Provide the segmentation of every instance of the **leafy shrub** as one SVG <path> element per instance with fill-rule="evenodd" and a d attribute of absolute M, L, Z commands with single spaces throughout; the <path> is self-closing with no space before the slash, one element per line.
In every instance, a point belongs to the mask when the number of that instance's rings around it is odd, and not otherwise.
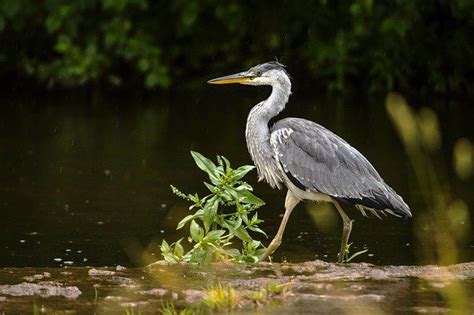
<path fill-rule="evenodd" d="M 161 251 L 165 260 L 172 263 L 182 262 L 201 263 L 223 260 L 231 260 L 241 262 L 257 262 L 260 255 L 264 252 L 265 248 L 260 241 L 253 239 L 249 232 L 254 232 L 266 235 L 258 226 L 263 221 L 259 219 L 256 209 L 265 203 L 252 193 L 253 188 L 241 179 L 255 167 L 246 165 L 233 169 L 229 161 L 223 156 L 217 156 L 217 165 L 199 153 L 190 152 L 199 168 L 208 174 L 210 183 L 204 182 L 204 184 L 211 193 L 202 198 L 197 194 L 185 194 L 175 187 L 171 186 L 172 191 L 178 196 L 192 203 L 189 209 L 195 212 L 187 216 L 178 223 L 177 229 L 181 229 L 189 223 L 189 235 L 188 240 L 192 245 L 192 249 L 185 253 L 181 239 L 171 245 L 163 239 L 161 246 Z M 235 240 L 240 240 L 243 246 L 239 249 L 231 246 Z"/>

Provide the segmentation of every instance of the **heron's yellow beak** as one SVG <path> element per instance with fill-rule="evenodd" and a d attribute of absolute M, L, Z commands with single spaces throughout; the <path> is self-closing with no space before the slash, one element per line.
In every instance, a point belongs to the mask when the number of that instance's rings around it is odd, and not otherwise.
<path fill-rule="evenodd" d="M 251 81 L 254 76 L 250 75 L 248 72 L 242 72 L 240 73 L 234 74 L 217 78 L 207 81 L 210 84 L 220 84 L 243 83 Z"/>

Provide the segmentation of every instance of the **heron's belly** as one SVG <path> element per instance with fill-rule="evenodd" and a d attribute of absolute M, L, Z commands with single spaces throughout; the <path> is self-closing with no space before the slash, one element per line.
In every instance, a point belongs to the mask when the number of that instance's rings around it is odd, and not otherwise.
<path fill-rule="evenodd" d="M 332 198 L 329 196 L 325 194 L 317 192 L 306 191 L 302 190 L 294 185 L 291 181 L 285 181 L 285 184 L 287 187 L 292 193 L 294 195 L 298 198 L 302 200 L 308 200 L 320 202 L 332 202 Z"/>

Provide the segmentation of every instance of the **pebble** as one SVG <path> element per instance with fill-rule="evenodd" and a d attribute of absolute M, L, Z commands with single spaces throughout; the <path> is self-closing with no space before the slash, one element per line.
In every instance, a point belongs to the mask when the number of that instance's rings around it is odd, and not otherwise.
<path fill-rule="evenodd" d="M 93 268 L 89 270 L 88 273 L 89 276 L 107 276 L 114 275 L 115 273 L 114 271 L 108 270 L 102 270 Z"/>

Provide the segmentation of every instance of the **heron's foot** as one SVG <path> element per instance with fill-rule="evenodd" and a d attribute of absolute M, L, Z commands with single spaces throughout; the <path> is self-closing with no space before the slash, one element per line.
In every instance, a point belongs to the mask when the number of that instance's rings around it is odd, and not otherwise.
<path fill-rule="evenodd" d="M 343 230 L 340 250 L 338 256 L 338 263 L 343 263 L 347 261 L 349 253 L 350 246 L 349 242 L 349 238 L 354 220 L 350 220 L 344 213 L 344 216 L 341 215 L 343 219 Z"/>
<path fill-rule="evenodd" d="M 340 263 L 344 263 L 347 258 L 347 256 L 349 252 L 349 247 L 346 243 L 344 247 L 341 246 L 341 249 L 337 256 L 337 262 Z"/>
<path fill-rule="evenodd" d="M 343 253 L 342 255 L 340 251 L 337 256 L 337 263 L 341 263 L 339 264 L 343 263 L 344 258 Z"/>
<path fill-rule="evenodd" d="M 259 258 L 259 262 L 265 261 L 280 245 L 281 243 L 281 239 L 274 238 L 272 241 L 265 251 Z"/>

